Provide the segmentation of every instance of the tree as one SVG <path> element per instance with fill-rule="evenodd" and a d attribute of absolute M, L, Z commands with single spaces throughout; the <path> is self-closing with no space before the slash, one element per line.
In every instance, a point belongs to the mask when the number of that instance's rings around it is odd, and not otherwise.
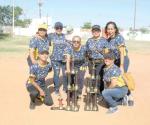
<path fill-rule="evenodd" d="M 23 20 L 17 20 L 15 23 L 16 26 L 26 27 L 27 26 L 31 23 L 31 20 L 29 19 L 25 19 Z"/>
<path fill-rule="evenodd" d="M 83 29 L 91 29 L 92 25 L 91 22 L 85 22 L 82 28 Z"/>
<path fill-rule="evenodd" d="M 148 29 L 143 27 L 144 28 L 140 28 L 140 31 L 144 34 L 146 34 L 150 32 Z"/>
<path fill-rule="evenodd" d="M 2 25 L 6 25 L 7 26 L 12 25 L 12 8 L 9 6 L 0 6 L 0 24 Z"/>
<path fill-rule="evenodd" d="M 12 25 L 13 11 L 12 12 L 13 8 L 13 7 L 8 5 L 9 6 L 0 6 L 0 25 L 7 26 L 11 26 Z M 18 6 L 14 7 L 14 17 L 15 24 L 16 26 L 20 26 L 24 27 L 29 24 L 30 24 L 31 21 L 28 19 L 20 20 L 19 18 L 23 13 L 23 9 Z"/>

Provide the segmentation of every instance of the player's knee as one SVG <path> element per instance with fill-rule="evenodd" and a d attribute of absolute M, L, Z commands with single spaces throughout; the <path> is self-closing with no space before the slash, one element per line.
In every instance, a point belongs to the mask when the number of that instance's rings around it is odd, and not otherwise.
<path fill-rule="evenodd" d="M 31 94 L 30 95 L 33 97 L 37 97 L 38 95 L 38 91 L 33 91 L 29 93 Z"/>
<path fill-rule="evenodd" d="M 45 99 L 44 104 L 48 106 L 52 106 L 53 105 L 53 101 L 51 100 L 46 100 Z"/>

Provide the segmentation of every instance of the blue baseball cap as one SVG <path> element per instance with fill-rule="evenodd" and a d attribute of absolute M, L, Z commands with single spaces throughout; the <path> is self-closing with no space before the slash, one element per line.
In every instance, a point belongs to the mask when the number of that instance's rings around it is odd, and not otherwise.
<path fill-rule="evenodd" d="M 101 28 L 99 25 L 93 25 L 92 27 L 92 31 L 95 30 L 99 30 L 100 32 Z"/>
<path fill-rule="evenodd" d="M 60 22 L 56 22 L 54 27 L 55 29 L 60 28 L 62 29 L 63 28 L 63 24 Z"/>
<path fill-rule="evenodd" d="M 108 59 L 113 60 L 115 59 L 114 53 L 111 51 L 105 54 L 104 55 L 104 59 Z"/>

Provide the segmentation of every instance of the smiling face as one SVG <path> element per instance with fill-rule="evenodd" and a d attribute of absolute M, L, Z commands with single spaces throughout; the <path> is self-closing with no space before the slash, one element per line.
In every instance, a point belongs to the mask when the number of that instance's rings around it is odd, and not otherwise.
<path fill-rule="evenodd" d="M 109 58 L 105 58 L 104 61 L 107 67 L 108 66 L 112 66 L 110 65 L 114 64 L 114 60 Z"/>
<path fill-rule="evenodd" d="M 47 62 L 48 57 L 48 53 L 44 52 L 44 53 L 39 54 L 39 60 L 41 60 L 43 62 Z"/>
<path fill-rule="evenodd" d="M 39 36 L 44 37 L 46 36 L 47 32 L 47 31 L 48 30 L 44 29 L 40 28 L 42 29 L 38 29 L 38 32 Z"/>
<path fill-rule="evenodd" d="M 79 49 L 81 45 L 81 38 L 79 36 L 75 36 L 74 38 L 73 36 L 72 43 L 73 41 L 73 46 L 75 49 Z"/>
<path fill-rule="evenodd" d="M 57 27 L 56 26 L 55 31 L 57 34 L 61 34 L 63 29 L 62 27 Z"/>
<path fill-rule="evenodd" d="M 100 35 L 101 31 L 99 30 L 92 30 L 92 34 L 94 38 L 96 38 L 100 37 Z"/>
<path fill-rule="evenodd" d="M 114 25 L 113 24 L 109 24 L 107 27 L 107 34 L 110 36 L 114 36 L 116 33 L 116 29 Z"/>

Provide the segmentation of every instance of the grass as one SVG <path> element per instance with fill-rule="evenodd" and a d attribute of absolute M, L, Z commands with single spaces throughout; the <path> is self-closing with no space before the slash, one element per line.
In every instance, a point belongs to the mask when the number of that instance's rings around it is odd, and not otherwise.
<path fill-rule="evenodd" d="M 27 52 L 28 51 L 28 47 L 29 41 L 31 37 L 17 36 L 16 36 L 12 38 L 12 37 L 8 35 L 3 35 L 5 36 L 0 35 L 0 55 L 7 55 L 5 54 L 12 55 L 22 55 L 22 54 Z M 146 54 L 150 54 L 150 42 L 140 41 L 126 41 L 126 44 L 129 51 L 129 53 L 133 53 Z M 84 42 L 85 44 L 85 39 Z"/>
<path fill-rule="evenodd" d="M 126 44 L 129 51 L 129 53 L 133 53 L 146 54 L 150 54 L 150 41 L 127 41 Z"/>
<path fill-rule="evenodd" d="M 12 38 L 11 36 L 7 36 L 5 37 L 1 37 L 0 40 L 0 54 L 2 55 L 7 53 L 8 54 L 21 54 L 27 51 L 28 49 L 28 45 L 30 37 L 16 36 L 15 36 Z"/>

